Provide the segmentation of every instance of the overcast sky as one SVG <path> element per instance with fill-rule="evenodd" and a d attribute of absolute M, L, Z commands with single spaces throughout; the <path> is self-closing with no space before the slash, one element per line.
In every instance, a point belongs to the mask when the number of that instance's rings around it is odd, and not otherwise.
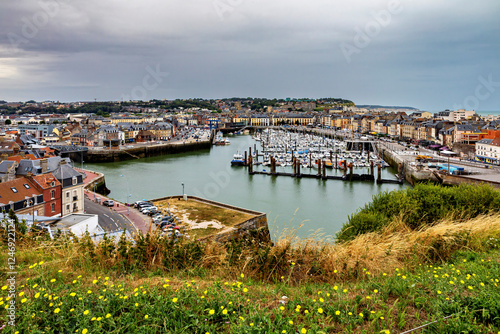
<path fill-rule="evenodd" d="M 244 97 L 339 97 L 353 100 L 357 104 L 405 105 L 432 111 L 464 107 L 482 111 L 500 109 L 500 2 L 496 0 L 469 1 L 461 0 L 409 0 L 391 1 L 369 0 L 318 0 L 314 1 L 282 0 L 141 0 L 24 0 L 0 2 L 0 100 L 15 101 L 38 100 L 74 101 L 107 100 Z"/>

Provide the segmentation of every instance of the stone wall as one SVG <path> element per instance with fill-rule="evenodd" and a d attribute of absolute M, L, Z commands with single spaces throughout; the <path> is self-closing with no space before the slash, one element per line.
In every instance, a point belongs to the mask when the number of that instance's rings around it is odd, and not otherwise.
<path fill-rule="evenodd" d="M 114 162 L 137 159 L 175 153 L 180 153 L 204 149 L 210 149 L 211 145 L 209 141 L 205 141 L 201 142 L 178 144 L 167 143 L 139 146 L 130 148 L 114 149 L 89 149 L 84 160 L 88 162 L 96 163 L 101 162 Z"/>
<path fill-rule="evenodd" d="M 405 180 L 413 186 L 417 183 L 422 182 L 434 182 L 438 183 L 439 181 L 433 173 L 432 171 L 423 169 L 418 169 L 417 166 L 412 166 L 408 163 L 405 163 L 403 159 L 394 153 L 388 150 L 383 150 L 383 154 L 384 160 L 388 163 L 400 173 L 399 167 L 402 165 L 404 169 L 403 170 L 405 176 Z"/>

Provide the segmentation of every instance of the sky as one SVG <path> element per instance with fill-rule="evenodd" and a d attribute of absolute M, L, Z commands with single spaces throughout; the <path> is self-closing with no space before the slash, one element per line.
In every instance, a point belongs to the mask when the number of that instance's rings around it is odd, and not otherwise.
<path fill-rule="evenodd" d="M 370 104 L 408 106 L 431 111 L 465 108 L 480 111 L 500 110 L 500 2 L 496 0 L 469 1 L 461 0 L 336 0 L 299 1 L 295 0 L 140 0 L 25 0 L 0 2 L 0 101 L 111 101 L 190 98 L 258 97 L 276 98 L 297 97 L 338 97 L 352 100 L 357 104 Z"/>

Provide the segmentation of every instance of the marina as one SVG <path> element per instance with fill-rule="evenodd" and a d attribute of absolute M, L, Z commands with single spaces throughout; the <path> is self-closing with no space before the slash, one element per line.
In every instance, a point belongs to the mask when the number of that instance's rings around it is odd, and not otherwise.
<path fill-rule="evenodd" d="M 258 174 L 263 175 L 286 176 L 300 178 L 316 178 L 324 180 L 361 181 L 375 181 L 374 171 L 377 167 L 377 183 L 396 183 L 403 184 L 403 178 L 393 179 L 383 179 L 381 169 L 389 166 L 379 155 L 375 145 L 367 141 L 360 141 L 361 145 L 348 145 L 348 142 L 319 136 L 312 134 L 295 133 L 282 130 L 274 130 L 266 129 L 262 132 L 256 133 L 252 138 L 260 143 L 261 155 L 254 144 L 253 154 L 250 146 L 244 157 L 240 153 L 235 154 L 231 166 L 248 166 L 248 174 L 253 175 Z M 338 169 L 343 171 L 343 175 L 327 175 L 326 169 Z M 275 167 L 290 167 L 294 172 L 277 172 Z M 359 170 L 364 167 L 369 167 L 369 174 L 364 174 L 353 173 L 354 170 Z M 353 150 L 358 147 L 363 149 L 360 151 Z M 313 174 L 312 169 L 318 171 Z M 302 173 L 301 169 L 307 171 Z"/>
<path fill-rule="evenodd" d="M 258 174 L 249 175 L 246 167 L 232 167 L 230 163 L 236 151 L 241 153 L 260 142 L 247 135 L 231 136 L 231 146 L 216 146 L 196 151 L 110 163 L 85 163 L 84 168 L 105 174 L 106 184 L 111 191 L 109 197 L 122 202 L 132 202 L 143 199 L 159 198 L 180 195 L 184 189 L 180 183 L 184 183 L 186 194 L 266 213 L 268 218 L 268 224 L 273 240 L 291 230 L 295 230 L 298 237 L 307 237 L 319 230 L 326 236 L 333 236 L 353 213 L 381 192 L 405 188 L 408 184 L 377 184 L 373 182 L 333 182 L 317 178 L 276 177 Z M 391 168 L 381 168 L 382 178 L 396 180 L 395 171 Z M 325 170 L 326 176 L 342 177 L 344 172 L 340 169 L 331 168 Z M 289 173 L 293 171 L 291 167 L 277 166 L 276 173 Z M 359 174 L 369 173 L 369 167 L 358 167 L 353 170 Z M 256 171 L 270 171 L 268 166 L 258 166 Z M 178 176 L 181 169 L 182 177 Z M 313 173 L 318 171 L 311 169 Z"/>

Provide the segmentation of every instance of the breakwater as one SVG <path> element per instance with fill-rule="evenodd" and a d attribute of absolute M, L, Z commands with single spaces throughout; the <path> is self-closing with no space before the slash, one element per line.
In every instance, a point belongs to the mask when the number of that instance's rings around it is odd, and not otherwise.
<path fill-rule="evenodd" d="M 143 145 L 137 144 L 130 147 L 125 146 L 118 148 L 93 148 L 86 152 L 83 159 L 87 162 L 92 163 L 111 162 L 115 162 L 138 159 L 176 153 L 181 153 L 205 149 L 209 150 L 211 146 L 210 141 L 200 141 L 198 142 L 174 143 L 163 143 L 147 145 Z M 80 154 L 71 158 L 76 161 L 80 161 Z"/>

